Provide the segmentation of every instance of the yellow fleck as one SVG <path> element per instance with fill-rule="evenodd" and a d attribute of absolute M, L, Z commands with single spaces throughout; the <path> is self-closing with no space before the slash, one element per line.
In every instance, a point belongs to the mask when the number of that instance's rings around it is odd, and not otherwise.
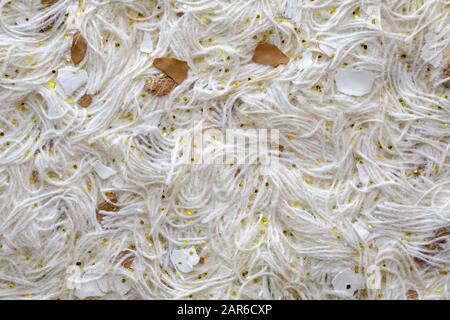
<path fill-rule="evenodd" d="M 261 226 L 263 226 L 263 227 L 267 225 L 268 221 L 269 220 L 265 217 L 263 217 L 261 221 Z"/>

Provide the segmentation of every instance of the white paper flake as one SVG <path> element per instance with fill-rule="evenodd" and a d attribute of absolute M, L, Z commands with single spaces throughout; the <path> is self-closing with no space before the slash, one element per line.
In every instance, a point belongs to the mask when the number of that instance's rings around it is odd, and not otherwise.
<path fill-rule="evenodd" d="M 146 53 L 151 53 L 153 50 L 153 44 L 151 34 L 147 32 L 145 32 L 144 35 L 142 42 L 140 46 L 140 51 Z"/>
<path fill-rule="evenodd" d="M 442 50 L 440 53 L 439 47 L 435 46 L 435 45 L 439 40 L 438 35 L 434 34 L 436 33 L 431 33 L 426 34 L 424 38 L 425 43 L 423 47 L 422 48 L 420 56 L 424 61 L 430 63 L 433 67 L 437 68 L 440 67 L 443 57 Z"/>
<path fill-rule="evenodd" d="M 370 92 L 373 86 L 373 83 L 375 78 L 372 72 L 364 70 L 350 69 L 339 69 L 335 76 L 335 80 L 337 87 L 338 91 L 347 95 L 358 96 L 362 96 Z"/>
<path fill-rule="evenodd" d="M 364 241 L 367 239 L 370 234 L 370 233 L 365 226 L 364 223 L 358 220 L 359 221 L 354 222 L 352 225 L 359 237 Z"/>
<path fill-rule="evenodd" d="M 77 298 L 82 299 L 84 299 L 90 297 L 103 297 L 106 293 L 102 290 L 100 289 L 99 284 L 97 280 L 93 280 L 81 279 L 81 283 L 79 288 L 75 289 L 74 294 Z"/>
<path fill-rule="evenodd" d="M 88 80 L 88 76 L 86 71 L 82 69 L 77 70 L 79 69 L 69 66 L 58 70 L 58 75 L 56 79 L 57 82 L 62 89 L 65 95 L 70 96 L 77 90 L 87 83 Z"/>
<path fill-rule="evenodd" d="M 17 25 L 21 25 L 26 23 L 27 21 L 25 17 L 24 16 L 20 16 L 16 18 L 15 23 Z"/>
<path fill-rule="evenodd" d="M 96 160 L 92 165 L 95 171 L 99 176 L 100 178 L 104 180 L 116 174 L 116 171 L 104 165 L 98 160 Z"/>
<path fill-rule="evenodd" d="M 364 164 L 357 163 L 358 174 L 360 182 L 361 182 L 365 185 L 369 184 L 370 178 L 368 174 L 364 165 Z"/>
<path fill-rule="evenodd" d="M 126 281 L 126 279 L 121 276 L 112 274 L 101 276 L 100 278 L 96 278 L 95 273 L 87 271 L 89 272 L 84 273 L 78 283 L 78 287 L 75 289 L 74 294 L 77 298 L 82 299 L 93 297 L 102 297 L 111 292 L 115 292 L 120 295 L 124 295 L 129 292 L 130 288 Z"/>
<path fill-rule="evenodd" d="M 332 281 L 333 288 L 337 291 L 342 292 L 349 293 L 347 294 L 353 295 L 356 290 L 361 290 L 364 286 L 363 279 L 360 275 L 349 269 L 346 269 L 336 275 Z"/>
<path fill-rule="evenodd" d="M 322 52 L 329 56 L 332 56 L 336 51 L 336 49 L 338 45 L 339 44 L 335 41 L 327 40 L 329 41 L 323 41 L 323 42 L 319 44 L 319 48 L 320 48 Z"/>
<path fill-rule="evenodd" d="M 193 267 L 199 263 L 200 259 L 194 247 L 190 247 L 190 248 L 183 249 L 173 250 L 171 256 L 171 260 L 172 262 L 178 270 L 184 273 L 188 273 L 193 271 Z"/>
<path fill-rule="evenodd" d="M 379 29 L 382 24 L 381 17 L 381 10 L 379 6 L 373 5 L 369 5 L 367 8 L 367 14 L 365 18 L 366 18 L 368 27 L 372 29 Z"/>
<path fill-rule="evenodd" d="M 306 52 L 302 53 L 302 58 L 300 58 L 296 60 L 296 64 L 300 70 L 303 70 L 308 68 L 314 64 L 314 62 L 311 51 L 304 51 Z"/>

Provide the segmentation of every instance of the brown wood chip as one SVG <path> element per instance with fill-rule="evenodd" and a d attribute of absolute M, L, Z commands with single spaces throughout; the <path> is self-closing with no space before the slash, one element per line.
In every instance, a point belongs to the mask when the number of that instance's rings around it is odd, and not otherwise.
<path fill-rule="evenodd" d="M 153 77 L 145 84 L 144 89 L 145 91 L 150 93 L 156 96 L 164 96 L 168 94 L 175 88 L 177 84 L 176 83 L 172 78 L 168 77 Z"/>
<path fill-rule="evenodd" d="M 101 214 L 97 209 L 96 214 L 96 220 L 100 223 L 102 223 L 105 216 L 106 215 Z"/>
<path fill-rule="evenodd" d="M 439 244 L 444 244 L 446 243 L 446 239 L 445 238 L 448 238 L 450 235 L 450 229 L 447 227 L 442 227 L 435 231 L 434 236 L 435 239 L 442 238 L 444 238 L 445 239 L 436 240 L 436 243 Z M 441 249 L 440 247 L 439 249 Z"/>
<path fill-rule="evenodd" d="M 33 184 L 39 182 L 39 174 L 37 170 L 33 170 L 30 177 L 30 184 Z"/>
<path fill-rule="evenodd" d="M 103 201 L 98 204 L 98 210 L 106 211 L 111 212 L 117 212 L 119 209 L 120 208 L 116 205 L 114 204 L 118 201 L 114 199 L 112 199 L 110 204 L 110 202 Z"/>
<path fill-rule="evenodd" d="M 162 57 L 160 58 L 156 58 L 153 63 L 153 66 L 164 72 L 167 76 L 171 78 L 178 84 L 182 83 L 187 77 L 189 69 L 187 62 L 179 60 L 174 58 L 166 57 Z"/>
<path fill-rule="evenodd" d="M 93 100 L 91 95 L 87 94 L 83 95 L 85 96 L 82 96 L 78 102 L 78 103 L 81 107 L 86 108 L 90 106 Z"/>
<path fill-rule="evenodd" d="M 416 264 L 420 267 L 423 267 L 427 265 L 427 262 L 419 258 L 415 257 L 413 259 Z"/>
<path fill-rule="evenodd" d="M 446 78 L 450 77 L 450 60 L 449 60 L 443 70 L 443 77 Z M 447 88 L 450 88 L 450 80 L 447 81 L 442 84 Z"/>
<path fill-rule="evenodd" d="M 54 3 L 57 1 L 55 0 L 41 0 L 41 3 L 45 5 L 49 5 Z"/>
<path fill-rule="evenodd" d="M 103 200 L 98 203 L 97 206 L 96 213 L 96 217 L 97 221 L 101 223 L 106 215 L 101 214 L 101 211 L 114 212 L 115 212 L 119 211 L 119 207 L 115 204 L 118 202 L 117 196 L 113 193 L 109 193 L 111 194 L 108 194 L 109 202 Z"/>
<path fill-rule="evenodd" d="M 435 231 L 435 236 L 436 238 L 441 237 L 449 236 L 450 234 L 450 229 L 447 227 L 443 227 L 439 228 L 439 229 Z"/>
<path fill-rule="evenodd" d="M 292 288 L 288 288 L 287 291 L 291 294 L 293 299 L 296 300 L 301 300 L 301 298 L 297 290 L 296 290 Z"/>
<path fill-rule="evenodd" d="M 128 269 L 132 269 L 132 265 L 135 258 L 133 255 L 131 255 L 129 251 L 121 251 L 118 256 L 118 259 L 121 260 L 122 260 L 122 258 L 128 255 L 128 257 L 123 260 L 121 264 L 122 264 L 122 266 Z"/>
<path fill-rule="evenodd" d="M 269 65 L 273 67 L 276 67 L 281 64 L 287 64 L 289 61 L 289 57 L 286 55 L 279 49 L 274 45 L 267 43 L 260 43 L 256 48 L 253 56 L 252 61 L 256 63 Z"/>
<path fill-rule="evenodd" d="M 73 38 L 71 50 L 71 57 L 74 64 L 79 64 L 85 57 L 87 49 L 87 43 L 85 39 L 81 34 L 79 30 L 74 34 Z"/>
<path fill-rule="evenodd" d="M 416 300 L 418 299 L 418 295 L 417 291 L 413 290 L 414 289 L 409 289 L 406 294 L 408 299 L 411 300 Z"/>

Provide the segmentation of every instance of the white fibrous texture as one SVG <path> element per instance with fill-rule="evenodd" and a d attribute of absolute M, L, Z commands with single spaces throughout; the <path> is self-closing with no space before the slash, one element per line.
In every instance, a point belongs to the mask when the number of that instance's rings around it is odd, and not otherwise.
<path fill-rule="evenodd" d="M 71 0 L 43 1 L 17 0 L 0 2 L 0 299 L 450 299 L 450 233 L 449 114 L 448 63 L 450 56 L 450 5 L 444 0 L 359 1 L 355 0 L 166 0 Z M 220 163 L 214 153 L 210 162 L 199 161 L 200 151 L 181 161 L 189 132 L 200 126 L 222 134 L 229 130 L 278 132 L 276 168 L 248 161 Z M 229 153 L 234 143 L 210 134 L 210 150 Z M 159 69 L 152 64 L 158 57 L 165 64 Z M 252 60 L 255 50 L 261 43 L 259 56 Z"/>

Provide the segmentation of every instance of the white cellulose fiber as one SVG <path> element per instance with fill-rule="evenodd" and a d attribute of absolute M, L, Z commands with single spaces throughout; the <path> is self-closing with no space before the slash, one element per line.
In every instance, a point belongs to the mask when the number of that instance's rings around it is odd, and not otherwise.
<path fill-rule="evenodd" d="M 59 0 L 0 0 L 0 299 L 446 299 L 450 299 L 450 99 L 450 3 L 444 0 Z M 260 132 L 276 132 L 276 165 L 264 166 L 261 159 L 220 163 L 218 153 L 230 154 L 236 145 L 220 136 L 229 130 L 251 138 Z M 205 151 L 186 154 L 189 134 L 200 128 L 215 131 L 208 136 L 209 164 L 202 161 Z"/>

